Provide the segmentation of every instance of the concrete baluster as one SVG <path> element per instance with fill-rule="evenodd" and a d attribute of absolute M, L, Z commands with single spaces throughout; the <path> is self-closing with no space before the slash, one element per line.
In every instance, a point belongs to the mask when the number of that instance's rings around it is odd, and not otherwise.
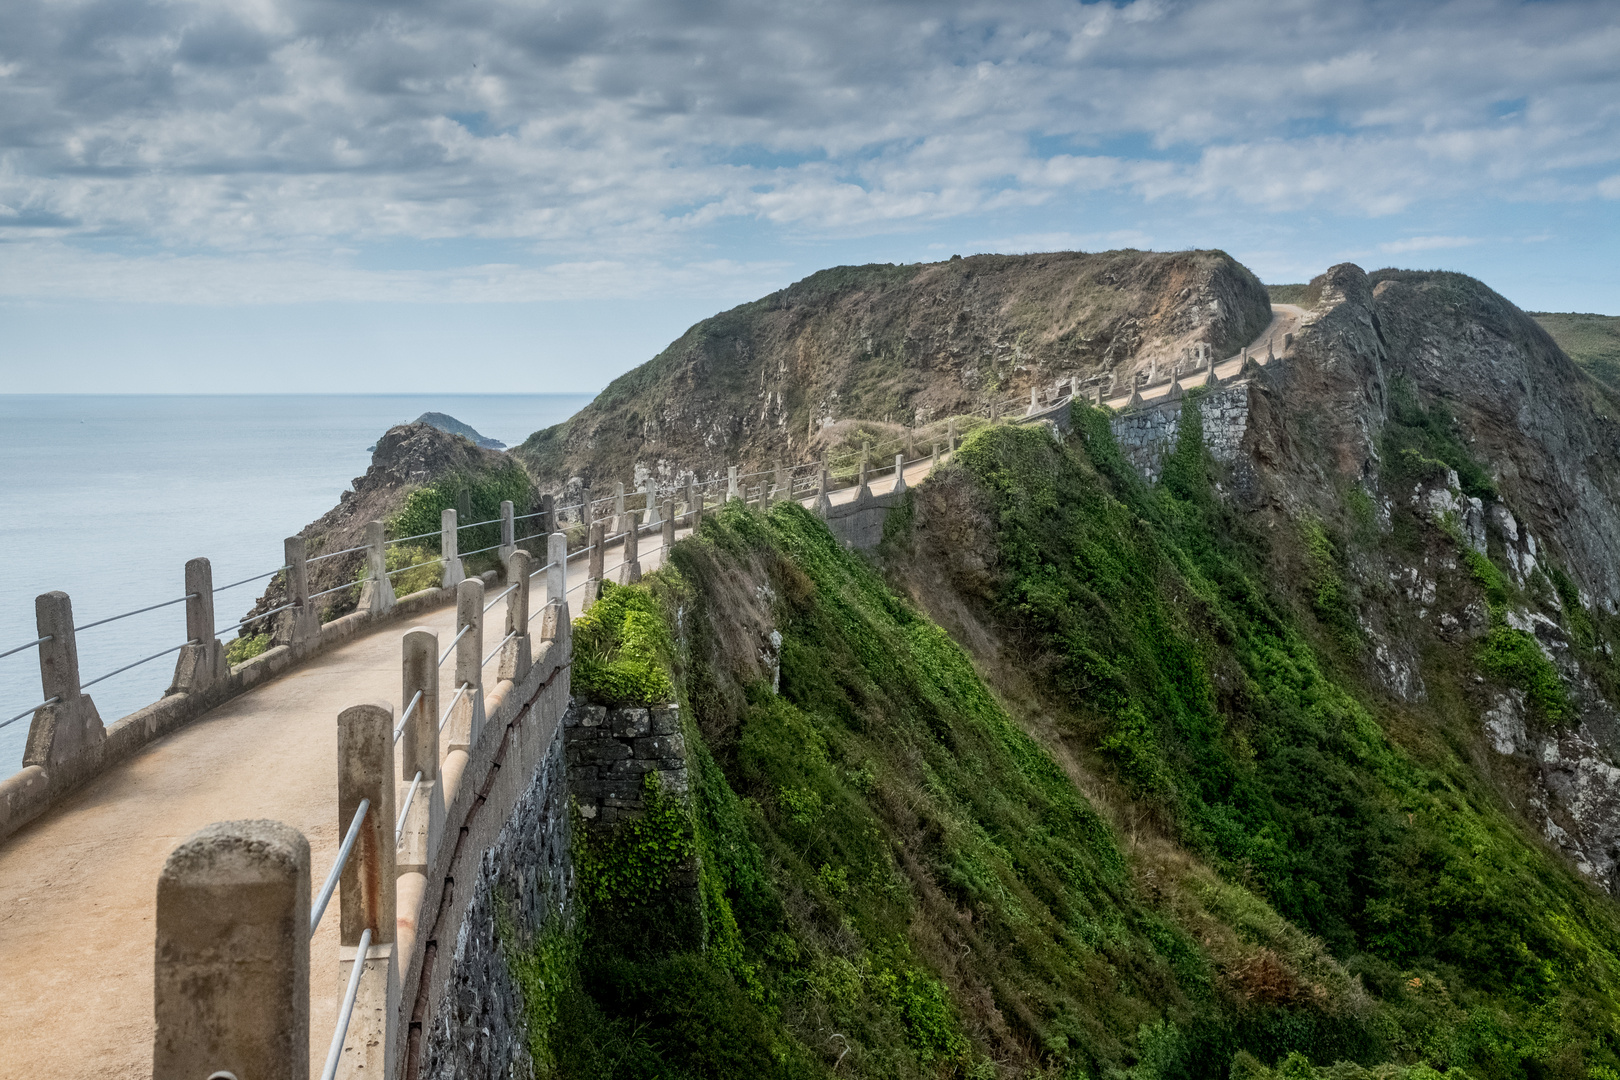
<path fill-rule="evenodd" d="M 770 496 L 771 501 L 780 501 L 788 499 L 790 495 L 787 485 L 787 480 L 782 463 L 778 460 L 774 466 L 774 470 L 772 479 L 773 489 Z"/>
<path fill-rule="evenodd" d="M 309 937 L 311 873 L 309 844 L 298 830 L 274 820 L 220 821 L 192 834 L 169 854 L 158 880 L 155 919 L 152 1077 L 156 1080 L 195 1080 L 224 1074 L 257 1080 L 308 1080 L 310 1044 Z"/>
<path fill-rule="evenodd" d="M 568 628 L 569 620 L 567 605 L 567 539 L 565 533 L 555 532 L 548 537 L 548 565 L 546 569 L 546 603 L 542 618 L 540 637 L 542 641 L 558 641 Z"/>
<path fill-rule="evenodd" d="M 870 442 L 863 443 L 859 467 L 858 483 L 855 500 L 859 501 L 869 498 L 871 494 L 868 484 L 868 471 Z"/>
<path fill-rule="evenodd" d="M 697 504 L 697 490 L 694 475 L 687 478 L 685 489 L 685 514 L 688 527 L 695 529 L 700 515 L 700 511 Z"/>
<path fill-rule="evenodd" d="M 1032 386 L 1030 389 L 1030 401 L 1026 415 L 1032 415 L 1037 412 L 1039 407 L 1038 400 L 1038 393 L 1036 387 Z"/>
<path fill-rule="evenodd" d="M 376 615 L 391 611 L 396 605 L 396 596 L 387 573 L 386 556 L 385 525 L 379 521 L 372 521 L 366 525 L 367 561 L 367 578 L 363 585 L 358 607 Z"/>
<path fill-rule="evenodd" d="M 475 577 L 463 581 L 457 587 L 457 633 L 459 637 L 455 648 L 453 692 L 465 686 L 466 690 L 458 699 L 446 726 L 447 744 L 451 749 L 467 749 L 476 744 L 481 733 L 482 706 L 483 614 L 485 595 L 483 582 Z"/>
<path fill-rule="evenodd" d="M 676 524 L 673 500 L 665 500 L 663 508 L 662 537 L 663 559 L 667 561 L 669 553 L 675 542 Z"/>
<path fill-rule="evenodd" d="M 817 486 L 815 506 L 815 513 L 824 520 L 830 511 L 831 506 L 828 494 L 829 484 L 829 472 L 824 466 L 818 470 L 817 479 Z"/>
<path fill-rule="evenodd" d="M 44 769 L 52 785 L 69 785 L 98 771 L 105 738 L 105 729 L 91 697 L 82 693 L 71 602 L 66 592 L 52 591 L 36 597 L 36 636 L 50 639 L 39 644 L 38 649 L 44 704 L 33 713 L 23 760 L 24 767 L 38 766 Z"/>
<path fill-rule="evenodd" d="M 947 442 L 948 450 L 953 457 L 957 446 L 956 422 L 953 416 L 947 420 Z"/>
<path fill-rule="evenodd" d="M 936 440 L 932 442 L 930 472 L 937 470 L 940 464 L 940 443 Z"/>
<path fill-rule="evenodd" d="M 388 704 L 374 703 L 350 707 L 338 715 L 338 836 L 345 834 L 363 798 L 371 802 L 339 881 L 339 988 L 346 988 L 355 963 L 363 965 L 358 991 L 336 1076 L 356 1079 L 393 1077 L 395 1040 L 389 1028 L 398 1011 L 400 988 L 395 944 L 397 935 L 396 782 L 393 732 L 395 711 Z M 362 933 L 369 929 L 372 937 L 364 956 L 359 949 Z"/>
<path fill-rule="evenodd" d="M 727 501 L 740 498 L 741 496 L 738 485 L 738 466 L 728 466 L 728 480 Z"/>
<path fill-rule="evenodd" d="M 623 532 L 626 528 L 626 512 L 625 487 L 622 482 L 615 482 L 615 489 L 613 503 L 613 519 L 609 526 L 613 533 Z"/>
<path fill-rule="evenodd" d="M 657 496 L 656 484 L 649 479 L 645 494 L 645 518 L 644 523 L 649 529 L 661 525 L 662 521 Z"/>
<path fill-rule="evenodd" d="M 905 459 L 903 454 L 896 454 L 895 459 L 895 480 L 892 493 L 897 494 L 904 492 L 907 488 L 904 476 L 904 461 Z"/>
<path fill-rule="evenodd" d="M 457 511 L 453 508 L 445 508 L 441 515 L 441 553 L 443 557 L 443 573 L 440 587 L 449 588 L 457 587 L 466 578 L 459 555 L 458 538 L 459 534 Z"/>
<path fill-rule="evenodd" d="M 284 563 L 286 567 L 286 601 L 294 606 L 276 616 L 276 628 L 273 639 L 276 644 L 296 646 L 318 637 L 320 628 L 319 614 L 311 603 L 309 591 L 306 542 L 302 536 L 292 536 L 284 540 Z"/>
<path fill-rule="evenodd" d="M 507 566 L 507 580 L 515 586 L 507 599 L 507 613 L 502 637 L 513 635 L 503 647 L 499 660 L 498 678 L 519 682 L 527 676 L 532 662 L 531 642 L 529 632 L 531 557 L 527 551 L 515 550 L 509 559 Z"/>
<path fill-rule="evenodd" d="M 504 500 L 500 505 L 500 545 L 497 552 L 503 567 L 508 565 L 512 554 L 515 550 L 515 513 L 513 503 L 509 500 Z M 511 578 L 505 583 L 510 584 Z"/>
<path fill-rule="evenodd" d="M 205 557 L 187 561 L 184 577 L 187 641 L 195 644 L 186 644 L 180 651 L 171 685 L 167 693 L 202 693 L 223 680 L 228 673 L 224 649 L 215 636 L 215 616 L 210 562 Z"/>
<path fill-rule="evenodd" d="M 619 583 L 625 585 L 633 584 L 641 580 L 642 570 L 639 562 L 638 543 L 638 530 L 632 518 L 628 528 L 623 534 L 621 554 L 622 558 L 619 576 Z"/>
<path fill-rule="evenodd" d="M 588 486 L 581 489 L 581 500 L 578 519 L 580 523 L 588 526 L 594 519 L 591 512 L 591 490 Z"/>
<path fill-rule="evenodd" d="M 445 818 L 444 788 L 441 779 L 438 730 L 440 711 L 438 634 L 422 627 L 414 627 L 404 635 L 402 653 L 402 708 L 408 708 L 419 691 L 421 698 L 405 720 L 399 744 L 402 777 L 396 800 L 406 799 L 418 770 L 423 774 L 416 796 L 412 799 L 396 844 L 397 900 L 396 918 L 398 955 L 409 958 L 416 934 L 427 873 L 442 838 Z"/>
<path fill-rule="evenodd" d="M 550 494 L 541 495 L 539 517 L 535 520 L 538 524 L 533 531 L 547 536 L 556 531 L 558 527 L 554 496 Z"/>

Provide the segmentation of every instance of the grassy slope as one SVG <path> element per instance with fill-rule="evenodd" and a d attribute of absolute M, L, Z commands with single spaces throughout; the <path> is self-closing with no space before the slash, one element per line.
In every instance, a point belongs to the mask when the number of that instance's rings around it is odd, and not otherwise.
<path fill-rule="evenodd" d="M 1620 390 L 1620 316 L 1576 313 L 1530 313 L 1566 353 L 1591 375 L 1614 389 Z"/>
<path fill-rule="evenodd" d="M 989 603 L 1007 631 L 1023 640 L 1071 735 L 1096 748 L 1110 786 L 1150 813 L 1183 852 L 1168 863 L 1140 864 L 1043 748 L 1016 725 L 952 642 L 797 507 L 724 512 L 647 587 L 684 631 L 667 655 L 686 705 L 696 781 L 696 827 L 681 841 L 702 854 L 708 951 L 638 945 L 623 929 L 647 918 L 635 896 L 604 891 L 585 920 L 577 979 L 538 1043 L 567 1076 L 1217 1076 L 1253 1074 L 1293 1052 L 1286 1073 L 1340 1060 L 1463 1066 L 1472 1076 L 1606 1076 L 1616 1067 L 1620 924 L 1613 909 L 1518 829 L 1479 781 L 1454 740 L 1412 737 L 1409 718 L 1382 714 L 1335 665 L 1335 542 L 1318 529 L 1310 591 L 1319 626 L 1271 589 L 1266 550 L 1213 497 L 1192 410 L 1161 486 L 1147 490 L 1122 463 L 1099 413 L 1077 416 L 1086 435 L 1060 447 L 1036 430 L 990 428 L 968 440 L 954 476 L 990 508 L 999 573 Z M 758 597 L 783 635 L 780 696 L 761 683 L 751 645 L 726 641 Z M 634 839 L 617 853 L 630 866 L 655 844 Z M 652 813 L 671 836 L 691 826 Z"/>

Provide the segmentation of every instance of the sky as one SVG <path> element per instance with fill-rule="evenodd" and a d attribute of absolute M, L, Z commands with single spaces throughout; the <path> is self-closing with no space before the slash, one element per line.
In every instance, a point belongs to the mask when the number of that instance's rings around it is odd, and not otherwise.
<path fill-rule="evenodd" d="M 695 321 L 835 264 L 928 261 L 983 252 L 1221 247 L 1271 283 L 1304 281 L 1337 262 L 1470 272 L 1528 310 L 1620 311 L 1620 3 L 1486 0 L 1135 0 L 1129 3 L 666 0 L 5 0 L 0 5 L 0 392 L 589 392 L 653 355 Z"/>

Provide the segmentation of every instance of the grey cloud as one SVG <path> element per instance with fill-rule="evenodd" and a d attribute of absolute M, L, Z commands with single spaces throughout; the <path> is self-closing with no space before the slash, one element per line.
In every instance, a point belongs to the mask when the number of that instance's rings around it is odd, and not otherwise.
<path fill-rule="evenodd" d="M 1143 195 L 1295 207 L 1319 202 L 1376 215 L 1468 186 L 1510 198 L 1595 196 L 1620 163 L 1619 8 L 1602 2 L 1408 4 L 1374 0 L 1212 0 L 1196 3 L 876 3 L 845 0 L 793 5 L 723 0 L 581 2 L 268 0 L 260 5 L 101 0 L 68 8 L 45 0 L 11 0 L 0 8 L 0 202 L 87 234 L 135 232 L 178 247 L 265 249 L 322 235 L 353 238 L 475 236 L 536 240 L 563 254 L 619 245 L 668 246 L 723 218 L 748 218 L 805 228 L 878 229 L 1109 187 Z M 1032 145 L 1051 136 L 1070 144 L 1059 156 Z M 475 133 L 450 117 L 485 116 Z"/>

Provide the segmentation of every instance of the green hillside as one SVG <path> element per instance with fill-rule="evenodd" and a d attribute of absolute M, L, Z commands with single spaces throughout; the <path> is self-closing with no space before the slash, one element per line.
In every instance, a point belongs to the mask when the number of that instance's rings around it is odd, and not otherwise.
<path fill-rule="evenodd" d="M 1554 339 L 1563 350 L 1591 375 L 1616 390 L 1620 390 L 1620 316 L 1574 313 L 1540 313 L 1529 313 Z"/>

